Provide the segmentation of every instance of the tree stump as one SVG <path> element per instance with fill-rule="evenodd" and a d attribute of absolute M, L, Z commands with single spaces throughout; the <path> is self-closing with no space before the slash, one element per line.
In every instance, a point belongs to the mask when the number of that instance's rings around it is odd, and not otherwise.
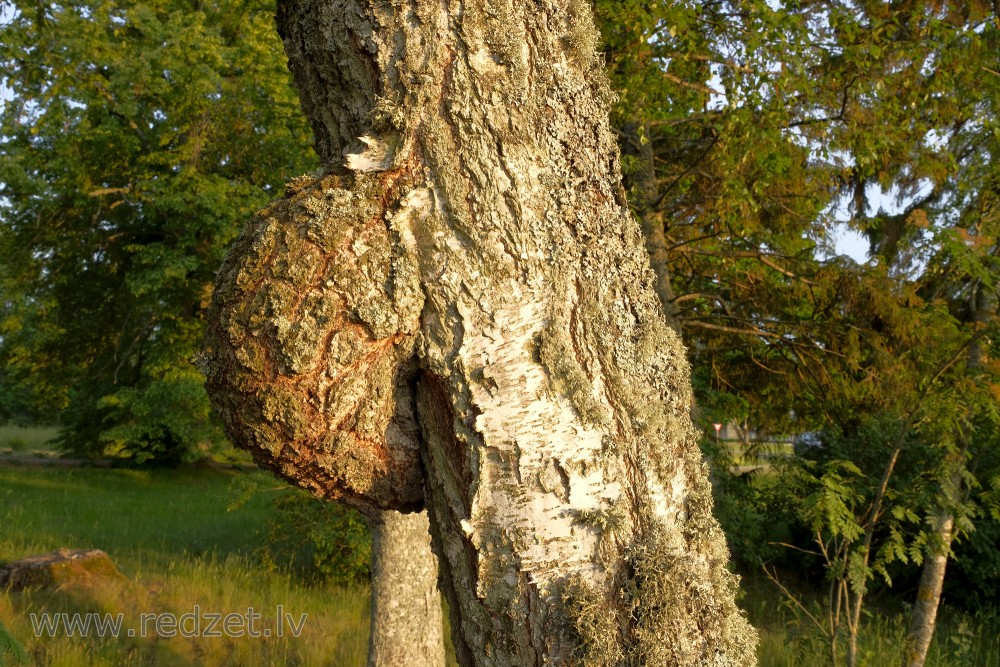
<path fill-rule="evenodd" d="M 0 589 L 11 591 L 20 591 L 27 588 L 58 588 L 81 585 L 89 585 L 101 580 L 125 580 L 106 552 L 97 549 L 72 550 L 63 548 L 57 551 L 45 554 L 30 556 L 0 568 Z"/>

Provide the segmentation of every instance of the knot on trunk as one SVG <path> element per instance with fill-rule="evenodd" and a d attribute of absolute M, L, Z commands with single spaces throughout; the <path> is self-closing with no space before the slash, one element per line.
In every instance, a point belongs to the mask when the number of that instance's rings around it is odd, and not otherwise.
<path fill-rule="evenodd" d="M 341 500 L 370 514 L 382 509 L 415 510 L 424 505 L 418 431 L 412 399 L 413 353 L 423 301 L 412 244 L 412 217 L 424 209 L 419 196 L 400 197 L 407 177 L 388 172 L 372 175 L 295 179 L 283 198 L 269 205 L 245 226 L 218 273 L 200 361 L 212 402 L 233 442 L 251 452 L 257 462 L 321 498 Z"/>

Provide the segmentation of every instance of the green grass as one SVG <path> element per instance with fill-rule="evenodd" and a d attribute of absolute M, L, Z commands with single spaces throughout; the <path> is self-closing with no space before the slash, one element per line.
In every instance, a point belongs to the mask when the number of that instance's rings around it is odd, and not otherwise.
<path fill-rule="evenodd" d="M 245 558 L 231 557 L 221 560 L 184 558 L 161 570 L 148 569 L 121 584 L 107 584 L 82 590 L 40 591 L 0 594 L 0 616 L 14 636 L 23 643 L 36 664 L 73 667 L 84 665 L 287 665 L 364 665 L 367 643 L 367 591 L 362 588 L 318 590 L 300 585 L 286 577 L 261 571 Z M 55 637 L 35 638 L 29 617 L 32 612 L 123 613 L 123 627 L 140 630 L 142 614 L 170 612 L 177 618 L 195 611 L 243 614 L 251 608 L 262 616 L 256 630 L 277 632 L 272 619 L 279 605 L 298 622 L 300 615 L 307 614 L 300 637 L 237 638 L 215 637 L 157 637 L 153 626 L 147 626 L 148 637 L 106 639 L 71 637 L 59 632 Z"/>
<path fill-rule="evenodd" d="M 46 551 L 61 547 L 92 547 L 104 549 L 118 562 L 131 570 L 149 564 L 159 567 L 181 555 L 197 556 L 211 554 L 221 558 L 232 554 L 248 554 L 257 546 L 255 531 L 267 517 L 267 500 L 259 495 L 235 512 L 228 512 L 227 507 L 235 496 L 230 484 L 234 475 L 211 470 L 160 471 L 79 468 L 43 470 L 29 467 L 0 467 L 0 512 L 5 518 L 0 544 L 0 558 L 8 558 L 27 551 Z"/>
<path fill-rule="evenodd" d="M 941 618 L 926 661 L 926 667 L 994 667 L 1000 664 L 1000 645 L 997 618 L 983 614 L 964 615 L 948 614 L 947 609 Z M 793 621 L 787 627 L 765 626 L 761 627 L 760 667 L 828 667 L 831 663 L 828 643 L 820 634 Z M 860 664 L 869 667 L 893 666 L 901 664 L 908 619 L 901 615 L 882 616 L 874 615 L 866 621 L 859 639 Z M 839 642 L 839 654 L 843 662 L 846 648 L 845 640 Z"/>
<path fill-rule="evenodd" d="M 367 647 L 368 593 L 364 587 L 344 588 L 309 585 L 263 567 L 253 554 L 259 543 L 257 528 L 267 520 L 269 501 L 260 493 L 234 511 L 226 510 L 239 494 L 232 484 L 237 474 L 208 470 L 152 471 L 0 467 L 0 560 L 12 560 L 61 548 L 99 548 L 107 551 L 126 577 L 124 582 L 111 581 L 78 590 L 0 592 L 0 620 L 25 647 L 37 665 L 51 665 L 364 665 Z M 123 612 L 126 626 L 137 625 L 140 614 L 170 612 L 179 616 L 199 607 L 201 611 L 245 613 L 250 607 L 270 619 L 279 604 L 296 618 L 309 614 L 301 637 L 266 638 L 122 638 L 101 640 L 62 636 L 35 638 L 29 618 L 32 612 Z"/>
<path fill-rule="evenodd" d="M 759 667 L 828 667 L 832 665 L 828 640 L 804 614 L 796 613 L 774 586 L 762 577 L 747 577 L 743 583 L 744 598 L 740 603 L 747 609 L 751 621 L 760 631 Z M 926 667 L 1000 667 L 1000 619 L 995 610 L 981 610 L 975 613 L 963 613 L 944 606 L 939 612 L 937 628 L 925 663 Z M 901 664 L 908 623 L 905 613 L 894 609 L 882 609 L 873 602 L 867 609 L 858 641 L 859 663 L 862 667 L 896 666 Z M 800 598 L 817 618 L 823 619 L 819 598 L 814 593 L 804 592 Z M 839 664 L 845 664 L 846 638 L 841 637 L 838 642 Z"/>
<path fill-rule="evenodd" d="M 74 589 L 0 592 L 0 622 L 25 646 L 34 664 L 58 666 L 287 665 L 333 665 L 351 667 L 365 664 L 368 632 L 368 590 L 364 587 L 344 588 L 312 584 L 264 566 L 255 554 L 262 541 L 258 529 L 268 521 L 272 505 L 268 490 L 282 485 L 263 473 L 240 473 L 205 469 L 176 471 L 0 466 L 0 562 L 61 548 L 99 548 L 108 552 L 126 577 Z M 35 638 L 29 614 L 44 612 L 123 613 L 125 627 L 137 626 L 141 614 L 170 612 L 179 617 L 198 607 L 201 611 L 244 614 L 250 607 L 270 620 L 279 604 L 292 615 L 308 614 L 301 637 L 227 639 L 219 637 L 125 637 L 103 639 L 61 636 Z M 761 632 L 761 667 L 824 667 L 830 664 L 826 642 L 807 619 L 796 617 L 771 584 L 761 578 L 746 578 L 742 603 Z M 944 608 L 927 667 L 1000 667 L 1000 619 L 994 614 L 961 615 Z M 869 617 L 859 643 L 864 666 L 898 665 L 906 618 L 895 612 Z M 258 492 L 231 512 L 226 510 L 242 493 L 248 475 L 263 481 Z"/>

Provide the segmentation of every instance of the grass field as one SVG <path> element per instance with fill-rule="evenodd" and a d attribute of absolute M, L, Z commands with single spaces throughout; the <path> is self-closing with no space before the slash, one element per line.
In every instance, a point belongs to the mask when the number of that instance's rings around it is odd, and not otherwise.
<path fill-rule="evenodd" d="M 110 581 L 76 590 L 0 593 L 0 619 L 39 665 L 330 665 L 364 665 L 366 651 L 368 594 L 366 589 L 312 586 L 262 567 L 253 554 L 258 543 L 257 528 L 267 519 L 268 501 L 262 494 L 234 511 L 226 511 L 238 494 L 232 486 L 234 475 L 212 470 L 150 471 L 87 469 L 49 469 L 0 466 L 0 560 L 12 560 L 61 548 L 99 548 L 108 552 L 126 578 L 121 582 Z M 303 613 L 308 615 L 300 637 L 241 638 L 128 637 L 101 639 L 62 636 L 35 638 L 29 614 L 45 612 L 123 612 L 124 627 L 139 626 L 140 614 L 171 612 L 178 617 L 193 611 L 245 614 L 250 607 L 263 617 L 256 629 L 276 629 L 272 620 L 279 605 L 298 623 Z"/>
<path fill-rule="evenodd" d="M 264 567 L 254 554 L 261 541 L 257 529 L 267 521 L 271 505 L 267 489 L 281 486 L 268 475 L 214 470 L 146 471 L 83 468 L 71 469 L 0 465 L 0 562 L 61 548 L 100 548 L 109 553 L 124 575 L 124 580 L 109 580 L 59 591 L 0 592 L 0 620 L 28 651 L 33 664 L 58 666 L 307 665 L 362 666 L 365 662 L 368 627 L 368 589 L 316 585 Z M 162 636 L 104 638 L 57 635 L 36 638 L 29 615 L 47 612 L 123 613 L 123 628 L 138 627 L 141 614 L 170 612 L 180 617 L 193 611 L 244 614 L 251 608 L 263 617 L 256 629 L 276 629 L 273 617 L 279 605 L 296 621 L 307 614 L 300 636 L 242 638 Z M 824 643 L 807 622 L 796 618 L 767 581 L 748 579 L 743 603 L 761 632 L 761 667 L 809 667 L 829 664 Z M 929 667 L 1000 667 L 1000 625 L 994 615 L 958 616 L 943 610 L 941 631 L 933 644 Z M 897 665 L 905 622 L 898 616 L 870 617 L 861 644 L 866 666 Z M 241 493 L 240 475 L 262 475 L 263 490 L 233 511 L 226 510 Z"/>
<path fill-rule="evenodd" d="M 831 667 L 829 644 L 808 618 L 794 612 L 786 599 L 776 592 L 773 584 L 761 576 L 745 578 L 742 588 L 745 595 L 741 605 L 748 609 L 751 622 L 759 629 L 761 638 L 759 653 L 760 667 Z M 973 614 L 957 612 L 945 606 L 939 612 L 937 630 L 929 651 L 925 667 L 1000 667 L 1000 621 L 995 610 L 983 610 Z M 871 603 L 866 611 L 859 639 L 860 664 L 865 667 L 894 667 L 903 664 L 903 648 L 909 621 L 902 612 L 879 609 L 878 603 Z M 818 619 L 823 619 L 820 600 L 805 592 L 801 599 Z M 839 640 L 839 654 L 842 662 L 846 649 L 846 639 Z"/>

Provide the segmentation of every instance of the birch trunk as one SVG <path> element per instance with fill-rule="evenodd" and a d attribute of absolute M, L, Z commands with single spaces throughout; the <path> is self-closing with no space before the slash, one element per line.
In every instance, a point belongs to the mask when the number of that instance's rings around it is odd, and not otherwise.
<path fill-rule="evenodd" d="M 678 336 L 666 325 L 638 227 L 629 214 L 620 184 L 618 152 L 607 118 L 608 90 L 587 3 L 582 0 L 425 1 L 303 0 L 279 3 L 278 22 L 302 101 L 330 167 L 325 177 L 301 180 L 246 228 L 220 273 L 204 354 L 209 389 L 233 439 L 284 476 L 324 497 L 342 499 L 368 512 L 426 507 L 461 665 L 754 665 L 757 635 L 733 602 L 737 580 L 727 569 L 725 538 L 712 516 L 710 487 L 689 414 L 691 395 L 687 364 Z"/>
<path fill-rule="evenodd" d="M 933 531 L 932 542 L 934 546 L 929 548 L 925 556 L 916 600 L 912 612 L 906 653 L 904 659 L 904 667 L 923 667 L 936 625 L 936 621 L 951 545 L 954 535 L 954 514 L 942 508 L 933 518 Z"/>
<path fill-rule="evenodd" d="M 445 659 L 442 625 L 441 601 L 437 586 L 437 563 L 431 551 L 428 519 L 426 512 L 403 514 L 389 510 L 381 513 L 373 526 L 372 561 L 372 604 L 368 667 L 443 667 Z"/>
<path fill-rule="evenodd" d="M 939 482 L 938 505 L 932 517 L 933 534 L 929 542 L 918 587 L 917 598 L 912 610 L 906 650 L 903 661 L 904 667 L 923 667 L 936 626 L 936 618 L 941 598 L 947 565 L 956 531 L 956 507 L 968 500 L 968 490 L 962 482 L 966 473 L 970 434 L 967 429 L 960 429 L 957 439 L 961 447 L 946 456 L 945 465 Z M 997 308 L 996 297 L 980 283 L 972 292 L 971 303 L 974 322 L 985 327 L 996 315 Z M 981 372 L 989 362 L 985 346 L 976 340 L 969 348 L 967 368 L 970 376 Z"/>

